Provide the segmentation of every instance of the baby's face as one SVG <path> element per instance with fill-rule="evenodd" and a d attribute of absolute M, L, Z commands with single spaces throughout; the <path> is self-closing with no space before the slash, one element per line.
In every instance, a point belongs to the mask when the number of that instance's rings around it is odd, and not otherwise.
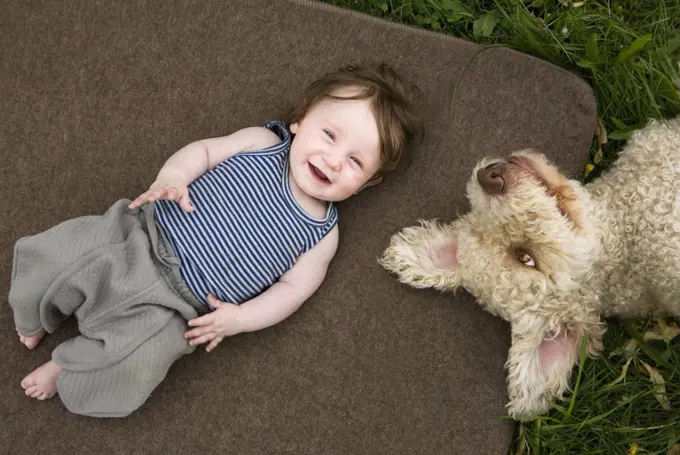
<path fill-rule="evenodd" d="M 311 108 L 301 122 L 292 124 L 290 128 L 295 137 L 292 144 L 290 154 L 291 177 L 303 192 L 316 199 L 326 201 L 340 201 L 348 198 L 359 191 L 380 168 L 380 138 L 377 125 L 369 100 L 344 100 L 326 99 Z M 357 92 L 353 89 L 345 89 L 334 94 L 338 96 L 352 96 Z"/>

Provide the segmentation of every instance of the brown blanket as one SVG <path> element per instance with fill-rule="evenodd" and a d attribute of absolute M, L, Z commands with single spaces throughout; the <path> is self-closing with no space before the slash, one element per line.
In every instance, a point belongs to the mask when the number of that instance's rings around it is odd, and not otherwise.
<path fill-rule="evenodd" d="M 320 4 L 298 1 L 232 0 L 125 2 L 6 0 L 0 3 L 1 78 L 0 173 L 0 342 L 4 348 L 0 373 L 0 453 L 316 454 L 412 453 L 505 454 L 512 435 L 513 422 L 502 419 L 506 399 L 504 365 L 509 341 L 506 324 L 482 312 L 468 295 L 445 295 L 403 287 L 375 262 L 395 231 L 422 218 L 451 218 L 465 209 L 464 186 L 478 157 L 530 146 L 543 149 L 574 176 L 581 174 L 595 124 L 595 106 L 591 91 L 583 81 L 547 63 L 504 49 L 485 49 L 471 43 L 384 22 Z M 141 410 L 122 420 L 98 420 L 70 414 L 56 398 L 42 403 L 23 396 L 19 380 L 48 359 L 53 347 L 76 333 L 73 323 L 46 337 L 33 353 L 19 344 L 7 301 L 13 244 L 19 237 L 39 232 L 63 220 L 86 214 L 101 214 L 117 199 L 136 196 L 152 182 L 158 169 L 174 151 L 193 140 L 218 135 L 280 117 L 305 84 L 327 71 L 349 63 L 374 63 L 388 61 L 422 89 L 421 111 L 428 133 L 408 167 L 340 206 L 341 244 L 324 286 L 293 317 L 270 329 L 226 340 L 209 356 L 201 350 L 180 360 Z"/>

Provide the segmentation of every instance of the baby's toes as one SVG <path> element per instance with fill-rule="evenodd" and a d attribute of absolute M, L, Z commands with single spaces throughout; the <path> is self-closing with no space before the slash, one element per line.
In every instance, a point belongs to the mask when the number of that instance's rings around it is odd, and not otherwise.
<path fill-rule="evenodd" d="M 36 382 L 34 379 L 29 376 L 26 376 L 21 382 L 21 384 L 22 388 L 27 389 L 33 387 L 37 387 Z"/>
<path fill-rule="evenodd" d="M 31 397 L 32 397 L 37 394 L 39 395 L 41 392 L 36 384 L 35 386 L 31 386 L 25 389 L 25 395 Z"/>
<path fill-rule="evenodd" d="M 29 396 L 32 398 L 37 398 L 42 395 L 43 395 L 43 393 L 40 389 L 36 390 Z"/>

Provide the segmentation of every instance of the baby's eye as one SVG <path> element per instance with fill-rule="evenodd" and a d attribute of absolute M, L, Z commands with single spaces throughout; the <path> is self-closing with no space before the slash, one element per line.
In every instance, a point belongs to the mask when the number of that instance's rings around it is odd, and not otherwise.
<path fill-rule="evenodd" d="M 324 133 L 332 140 L 335 140 L 335 136 L 333 132 L 327 129 L 323 129 Z"/>
<path fill-rule="evenodd" d="M 536 267 L 536 263 L 532 256 L 526 252 L 527 251 L 521 249 L 517 249 L 516 252 L 516 256 L 519 261 L 523 264 L 528 267 Z"/>
<path fill-rule="evenodd" d="M 359 159 L 355 157 L 351 157 L 350 159 L 356 163 L 359 167 L 359 168 L 363 168 L 363 163 Z"/>

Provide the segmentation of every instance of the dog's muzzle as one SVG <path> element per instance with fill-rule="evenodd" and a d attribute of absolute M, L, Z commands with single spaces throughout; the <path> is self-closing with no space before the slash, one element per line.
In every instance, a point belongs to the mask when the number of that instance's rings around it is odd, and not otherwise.
<path fill-rule="evenodd" d="M 489 165 L 481 169 L 477 172 L 477 179 L 484 192 L 490 195 L 496 195 L 503 194 L 506 189 L 505 174 L 506 176 L 508 163 L 497 162 Z"/>

